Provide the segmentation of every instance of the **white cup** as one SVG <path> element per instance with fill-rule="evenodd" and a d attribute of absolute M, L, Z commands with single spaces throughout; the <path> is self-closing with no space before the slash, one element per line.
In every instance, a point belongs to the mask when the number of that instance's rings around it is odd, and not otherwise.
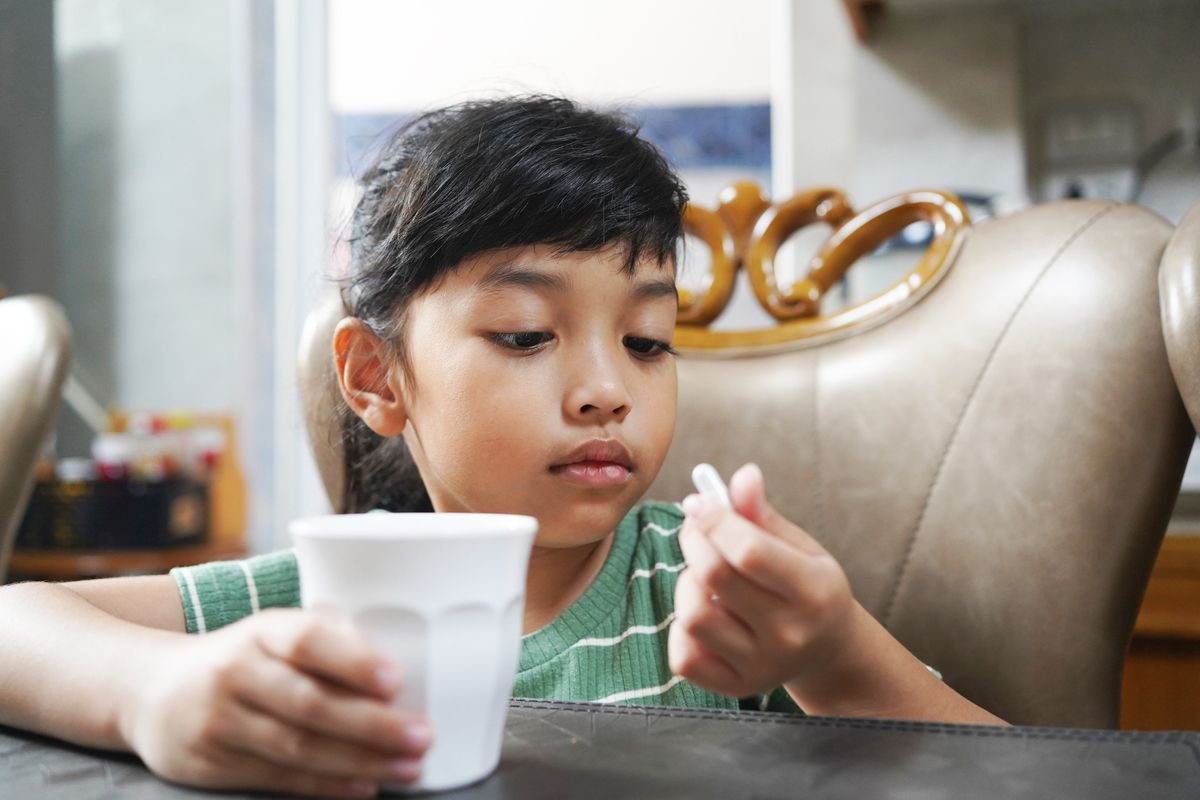
<path fill-rule="evenodd" d="M 501 514 L 373 513 L 302 518 L 288 524 L 296 547 L 303 607 L 329 606 L 348 613 L 368 638 L 402 669 L 404 685 L 394 703 L 400 708 L 425 714 L 433 728 L 434 742 L 424 758 L 422 777 L 412 785 L 384 785 L 386 791 L 437 791 L 463 786 L 487 777 L 498 765 L 509 699 L 519 660 L 526 573 L 537 522 L 533 517 Z"/>

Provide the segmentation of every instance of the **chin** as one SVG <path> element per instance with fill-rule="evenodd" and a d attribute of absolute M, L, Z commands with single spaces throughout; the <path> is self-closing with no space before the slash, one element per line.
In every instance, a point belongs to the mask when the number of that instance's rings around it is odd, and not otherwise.
<path fill-rule="evenodd" d="M 621 520 L 637 500 L 628 500 L 623 493 L 620 495 L 611 495 L 606 499 L 589 502 L 570 501 L 556 508 L 551 512 L 536 515 L 539 520 L 539 530 L 535 542 L 536 547 L 566 547 L 579 546 L 596 542 L 613 532 Z"/>

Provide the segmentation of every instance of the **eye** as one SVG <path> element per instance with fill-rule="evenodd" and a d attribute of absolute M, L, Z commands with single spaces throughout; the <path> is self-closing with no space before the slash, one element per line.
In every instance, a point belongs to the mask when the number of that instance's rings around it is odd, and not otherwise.
<path fill-rule="evenodd" d="M 665 353 L 673 355 L 677 352 L 666 342 L 646 337 L 626 336 L 623 341 L 625 346 L 639 355 L 645 357 L 655 357 Z"/>
<path fill-rule="evenodd" d="M 522 331 L 520 332 L 491 334 L 489 338 L 504 347 L 521 351 L 533 351 L 553 338 L 549 333 L 534 331 Z"/>

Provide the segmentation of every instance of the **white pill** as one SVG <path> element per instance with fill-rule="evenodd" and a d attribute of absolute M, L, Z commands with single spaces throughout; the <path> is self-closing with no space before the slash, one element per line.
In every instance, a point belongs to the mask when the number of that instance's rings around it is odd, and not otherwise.
<path fill-rule="evenodd" d="M 699 492 L 727 509 L 731 509 L 732 505 L 727 488 L 719 473 L 710 463 L 700 463 L 694 467 L 692 475 L 693 482 Z"/>

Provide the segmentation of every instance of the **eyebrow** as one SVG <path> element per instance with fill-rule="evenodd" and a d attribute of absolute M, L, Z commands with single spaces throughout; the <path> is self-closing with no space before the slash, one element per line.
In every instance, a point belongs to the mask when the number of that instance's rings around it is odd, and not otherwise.
<path fill-rule="evenodd" d="M 671 280 L 650 280 L 638 284 L 633 293 L 634 298 L 640 300 L 644 299 L 649 300 L 666 297 L 677 301 L 678 296 L 675 283 Z"/>
<path fill-rule="evenodd" d="M 523 267 L 513 264 L 506 264 L 493 269 L 479 281 L 479 288 L 485 291 L 491 291 L 511 287 L 531 289 L 538 292 L 560 293 L 566 290 L 566 281 L 561 276 Z"/>
<path fill-rule="evenodd" d="M 561 293 L 566 291 L 566 281 L 562 276 L 512 264 L 508 264 L 493 269 L 479 281 L 478 287 L 484 291 L 494 291 L 511 287 L 528 289 L 543 293 Z M 673 280 L 649 280 L 637 283 L 632 293 L 635 300 L 645 300 L 663 297 L 677 298 L 677 290 Z"/>

